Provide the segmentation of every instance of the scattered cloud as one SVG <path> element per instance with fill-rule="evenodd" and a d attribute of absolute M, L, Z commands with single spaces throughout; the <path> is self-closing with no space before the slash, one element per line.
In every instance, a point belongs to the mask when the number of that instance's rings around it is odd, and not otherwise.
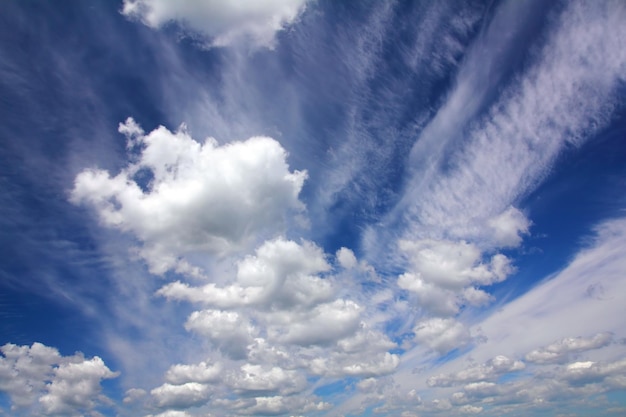
<path fill-rule="evenodd" d="M 582 0 L 552 6 L 538 0 L 482 3 L 311 3 L 306 0 L 212 1 L 125 0 L 115 16 L 129 32 L 134 20 L 156 30 L 134 30 L 132 49 L 150 43 L 137 73 L 141 81 L 152 68 L 167 73 L 144 85 L 127 76 L 132 87 L 105 100 L 126 102 L 143 88 L 163 94 L 163 102 L 111 108 L 110 115 L 136 114 L 137 120 L 186 117 L 216 138 L 194 139 L 184 124 L 174 131 L 161 125 L 148 133 L 131 117 L 117 127 L 127 143 L 95 165 L 96 156 L 72 173 L 66 217 L 89 218 L 75 206 L 87 208 L 99 219 L 101 229 L 64 220 L 52 231 L 91 248 L 93 259 L 80 254 L 64 265 L 69 270 L 82 262 L 95 278 L 74 272 L 71 279 L 41 279 L 100 325 L 98 336 L 125 372 L 119 384 L 103 391 L 102 382 L 117 377 L 98 356 L 66 355 L 40 343 L 22 346 L 8 343 L 0 348 L 0 388 L 15 415 L 102 416 L 110 406 L 118 416 L 177 417 L 268 415 L 529 415 L 558 409 L 565 414 L 621 408 L 610 392 L 626 390 L 622 293 L 626 293 L 626 218 L 593 211 L 580 227 L 596 222 L 595 236 L 585 241 L 556 241 L 558 256 L 531 266 L 524 247 L 542 225 L 528 199 L 559 165 L 565 157 L 601 145 L 604 130 L 621 114 L 626 70 L 626 9 L 618 0 L 599 3 Z M 194 41 L 185 43 L 156 32 L 172 25 Z M 20 263 L 12 263 L 0 273 L 21 276 Z M 551 202 L 549 218 L 570 209 Z M 568 265 L 552 266 L 565 251 L 572 255 Z M 91 283 L 103 293 L 81 294 Z M 119 406 L 106 397 L 118 389 Z M 53 156 L 55 164 L 63 167 L 64 157 Z M 596 170 L 602 157 L 591 155 Z M 102 79 L 117 80 L 114 70 Z"/>

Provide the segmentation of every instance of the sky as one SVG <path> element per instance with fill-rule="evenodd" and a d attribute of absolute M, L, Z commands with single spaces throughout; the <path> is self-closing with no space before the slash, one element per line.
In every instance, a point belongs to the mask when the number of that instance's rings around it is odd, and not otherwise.
<path fill-rule="evenodd" d="M 625 416 L 626 412 L 626 3 L 620 0 L 361 1 L 303 0 L 76 0 L 60 2 L 7 0 L 0 5 L 0 416 L 179 417 L 264 416 Z"/>

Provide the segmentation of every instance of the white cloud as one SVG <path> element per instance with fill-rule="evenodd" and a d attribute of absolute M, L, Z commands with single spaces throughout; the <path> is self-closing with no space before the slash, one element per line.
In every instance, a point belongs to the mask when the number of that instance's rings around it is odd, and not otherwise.
<path fill-rule="evenodd" d="M 625 336 L 621 315 L 622 307 L 618 297 L 597 297 L 597 289 L 601 288 L 605 294 L 619 294 L 626 290 L 626 280 L 623 273 L 626 267 L 621 249 L 626 246 L 626 220 L 621 218 L 605 222 L 597 227 L 597 234 L 588 247 L 580 251 L 568 266 L 525 294 L 503 306 L 479 324 L 489 343 L 481 346 L 477 351 L 493 355 L 501 352 L 519 357 L 529 354 L 532 360 L 548 353 L 547 349 L 557 351 L 557 356 L 566 355 L 568 350 L 575 354 L 576 349 L 599 347 L 609 342 L 609 331 L 617 338 Z M 521 338 L 511 326 L 512 322 L 516 323 L 516 328 L 535 329 Z M 590 337 L 577 335 L 596 335 Z"/>
<path fill-rule="evenodd" d="M 286 160 L 286 151 L 275 140 L 265 137 L 255 137 L 243 142 L 234 142 L 220 147 L 212 138 L 200 143 L 191 138 L 183 129 L 173 133 L 161 126 L 146 136 L 131 118 L 119 126 L 121 132 L 127 135 L 129 147 L 138 151 L 126 168 L 113 177 L 106 171 L 95 169 L 85 170 L 76 177 L 70 200 L 76 204 L 86 204 L 94 208 L 105 225 L 132 233 L 143 245 L 139 252 L 147 261 L 152 273 L 161 274 L 178 266 L 186 272 L 191 268 L 187 261 L 180 263 L 179 257 L 199 252 L 224 253 L 241 247 L 247 243 L 254 243 L 265 234 L 274 234 L 282 229 L 288 211 L 302 211 L 304 206 L 297 198 L 307 174 L 299 171 L 290 172 Z M 141 184 L 137 176 L 142 172 L 149 172 L 152 176 L 147 184 Z"/>
<path fill-rule="evenodd" d="M 567 361 L 570 353 L 582 352 L 593 349 L 604 347 L 611 343 L 613 338 L 612 334 L 608 332 L 603 332 L 588 338 L 580 337 L 569 337 L 561 339 L 544 347 L 529 352 L 525 357 L 526 361 L 537 363 L 557 363 Z"/>
<path fill-rule="evenodd" d="M 154 389 L 150 392 L 155 402 L 155 405 L 160 408 L 187 408 L 204 404 L 208 401 L 212 393 L 208 385 L 195 382 L 190 382 L 179 385 L 175 385 L 166 383 Z"/>
<path fill-rule="evenodd" d="M 459 408 L 459 411 L 464 414 L 478 414 L 482 412 L 483 411 L 483 407 L 468 405 L 464 405 Z"/>
<path fill-rule="evenodd" d="M 416 294 L 420 306 L 425 309 L 427 313 L 438 316 L 452 316 L 458 313 L 460 305 L 466 303 L 470 305 L 481 306 L 491 301 L 491 297 L 483 291 L 472 286 L 477 285 L 489 285 L 504 280 L 513 270 L 508 258 L 501 254 L 493 255 L 487 263 L 483 261 L 483 254 L 477 246 L 464 241 L 456 242 L 441 240 L 426 239 L 414 241 L 401 241 L 398 246 L 406 255 L 410 264 L 409 271 L 399 276 L 398 281 L 398 286 Z"/>
<path fill-rule="evenodd" d="M 123 404 L 128 404 L 137 402 L 144 398 L 147 394 L 146 390 L 135 388 L 131 388 L 125 392 L 125 396 L 123 400 Z"/>
<path fill-rule="evenodd" d="M 257 330 L 250 322 L 247 318 L 236 312 L 232 311 L 206 310 L 192 312 L 185 324 L 186 329 L 207 337 L 212 341 L 224 352 L 236 358 L 241 358 L 245 357 L 247 345 L 252 342 L 252 338 L 256 335 Z"/>
<path fill-rule="evenodd" d="M 328 344 L 345 337 L 355 332 L 359 325 L 362 308 L 353 301 L 340 299 L 329 303 L 319 305 L 305 315 L 291 314 L 282 320 L 286 320 L 278 326 L 270 327 L 271 337 L 290 343 L 301 345 Z"/>
<path fill-rule="evenodd" d="M 592 361 L 575 362 L 567 365 L 560 376 L 572 384 L 589 384 L 601 381 L 610 376 L 614 376 L 623 377 L 626 370 L 626 359 L 622 359 L 614 362 L 602 363 L 596 363 Z"/>
<path fill-rule="evenodd" d="M 271 367 L 261 365 L 247 364 L 243 364 L 237 372 L 232 372 L 228 377 L 226 381 L 231 388 L 240 393 L 245 392 L 269 392 L 274 391 L 283 395 L 287 395 L 299 392 L 305 388 L 307 384 L 305 376 L 300 372 L 293 370 L 285 370 L 277 366 Z"/>
<path fill-rule="evenodd" d="M 106 366 L 101 358 L 97 357 L 87 360 L 81 357 L 76 357 L 72 362 L 60 364 L 55 370 L 54 377 L 47 386 L 47 393 L 39 398 L 45 414 L 60 415 L 76 415 L 79 411 L 92 409 L 100 400 L 99 395 L 101 390 L 100 383 L 103 379 L 116 378 L 120 373 L 111 372 Z"/>
<path fill-rule="evenodd" d="M 431 318 L 420 322 L 414 327 L 415 339 L 418 343 L 426 345 L 429 348 L 439 352 L 444 353 L 456 348 L 466 345 L 470 340 L 470 334 L 467 328 L 461 323 L 451 318 Z"/>
<path fill-rule="evenodd" d="M 403 241 L 399 242 L 399 248 L 407 254 L 414 269 L 423 281 L 445 288 L 460 288 L 472 284 L 487 285 L 501 281 L 505 278 L 510 269 L 507 265 L 504 255 L 495 255 L 489 263 L 482 263 L 482 253 L 478 247 L 464 241 L 457 242 L 442 240 L 425 239 L 414 241 Z"/>
<path fill-rule="evenodd" d="M 454 89 L 447 102 L 417 140 L 412 153 L 412 166 L 418 166 L 404 196 L 394 215 L 407 215 L 410 221 L 407 237 L 461 239 L 480 243 L 481 247 L 510 246 L 520 242 L 518 235 L 527 232 L 529 223 L 519 211 L 510 206 L 538 186 L 564 147 L 582 143 L 607 124 L 613 111 L 617 87 L 624 76 L 626 55 L 620 41 L 626 34 L 621 23 L 626 17 L 624 8 L 617 2 L 596 3 L 595 2 L 570 2 L 557 21 L 526 72 L 515 78 L 479 122 L 464 126 L 474 116 L 473 112 L 482 105 L 483 94 L 490 89 L 492 73 L 485 71 L 485 62 L 471 69 L 471 64 L 485 58 L 484 50 L 478 46 L 488 47 L 507 39 L 502 33 L 487 33 L 468 54 Z M 506 2 L 494 17 L 493 27 L 505 24 L 517 27 L 519 20 L 512 11 L 523 6 L 515 2 Z M 439 158 L 445 157 L 448 169 L 440 171 Z M 480 80 L 466 74 L 477 70 Z M 489 55 L 490 59 L 500 59 L 497 54 Z"/>
<path fill-rule="evenodd" d="M 474 345 L 469 352 L 428 370 L 419 370 L 424 376 L 425 386 L 417 386 L 433 395 L 450 392 L 447 387 L 462 386 L 462 392 L 452 393 L 449 400 L 456 406 L 468 405 L 479 407 L 488 404 L 491 415 L 500 415 L 508 409 L 525 413 L 534 407 L 561 407 L 565 402 L 589 408 L 589 396 L 623 388 L 624 359 L 622 346 L 612 342 L 626 336 L 622 316 L 623 306 L 620 298 L 609 295 L 626 292 L 625 265 L 622 248 L 626 247 L 626 219 L 620 218 L 598 225 L 596 238 L 587 240 L 589 246 L 581 250 L 566 268 L 545 280 L 518 298 L 493 309 L 491 315 L 476 322 L 470 329 L 479 333 L 484 342 Z M 412 367 L 402 366 L 393 376 L 401 388 L 416 388 L 416 382 Z M 405 354 L 403 363 L 417 363 L 423 353 L 419 346 Z"/>
<path fill-rule="evenodd" d="M 357 266 L 358 263 L 353 251 L 347 248 L 343 247 L 336 252 L 336 257 L 339 263 L 343 268 L 347 269 L 351 269 Z"/>
<path fill-rule="evenodd" d="M 514 360 L 502 355 L 499 355 L 480 365 L 469 367 L 454 374 L 439 375 L 428 378 L 427 382 L 429 386 L 439 386 L 443 387 L 467 383 L 473 383 L 488 380 L 492 380 L 502 375 L 513 372 L 523 370 L 525 367 L 524 363 L 518 360 Z M 483 387 L 486 385 L 475 385 L 472 387 Z"/>
<path fill-rule="evenodd" d="M 31 346 L 20 346 L 12 344 L 6 344 L 0 348 L 4 357 L 0 357 L 0 389 L 10 395 L 13 405 L 19 407 L 32 405 L 44 389 L 46 381 L 51 379 L 54 371 L 53 366 L 59 363 L 61 359 L 59 352 L 55 349 L 36 342 Z"/>
<path fill-rule="evenodd" d="M 317 402 L 308 398 L 289 396 L 260 396 L 246 400 L 244 399 L 235 401 L 230 404 L 230 408 L 234 409 L 238 414 L 253 415 L 279 415 L 288 413 L 292 414 L 309 413 L 326 410 L 332 405 L 324 402 Z"/>
<path fill-rule="evenodd" d="M 61 356 L 57 350 L 35 342 L 32 346 L 19 346 L 12 344 L 6 344 L 0 348 L 4 356 L 0 356 L 0 389 L 8 394 L 11 400 L 13 409 L 25 409 L 36 410 L 40 405 L 43 415 L 78 416 L 109 400 L 101 394 L 100 382 L 104 379 L 116 378 L 120 373 L 111 371 L 98 356 L 86 360 L 80 353 L 70 356 Z"/>
<path fill-rule="evenodd" d="M 178 385 L 190 382 L 206 383 L 211 382 L 215 382 L 221 376 L 222 370 L 222 366 L 219 364 L 210 365 L 204 361 L 197 364 L 187 365 L 183 364 L 179 364 L 171 366 L 166 373 L 165 376 L 166 381 L 172 384 Z"/>
<path fill-rule="evenodd" d="M 192 417 L 192 415 L 185 411 L 172 410 L 168 410 L 158 414 L 154 415 L 150 414 L 145 417 Z"/>
<path fill-rule="evenodd" d="M 174 282 L 163 287 L 158 294 L 174 300 L 187 300 L 194 303 L 201 303 L 222 308 L 231 308 L 249 305 L 265 308 L 282 309 L 310 307 L 330 299 L 334 292 L 330 281 L 315 275 L 330 270 L 321 249 L 312 243 L 305 241 L 301 244 L 281 238 L 265 241 L 256 251 L 256 255 L 247 257 L 237 264 L 236 282 L 224 287 L 218 287 L 212 283 L 200 288 L 195 288 L 180 282 Z"/>
<path fill-rule="evenodd" d="M 256 0 L 252 1 L 238 0 L 185 0 L 173 2 L 166 0 L 124 0 L 122 12 L 126 16 L 139 19 L 145 24 L 153 28 L 158 28 L 170 22 L 174 21 L 188 29 L 210 37 L 209 44 L 213 46 L 225 46 L 235 44 L 242 41 L 248 41 L 254 46 L 273 47 L 276 33 L 295 21 L 304 8 L 307 0 Z"/>

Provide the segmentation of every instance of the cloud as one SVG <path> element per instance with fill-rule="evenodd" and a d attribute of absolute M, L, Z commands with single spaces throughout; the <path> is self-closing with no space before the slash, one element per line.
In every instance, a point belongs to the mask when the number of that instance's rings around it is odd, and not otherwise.
<path fill-rule="evenodd" d="M 206 310 L 192 312 L 185 324 L 186 329 L 207 337 L 209 339 L 224 352 L 236 358 L 240 358 L 245 357 L 246 347 L 251 341 L 258 331 L 250 322 L 247 318 L 236 312 L 232 311 Z"/>
<path fill-rule="evenodd" d="M 617 99 L 617 87 L 623 79 L 626 54 L 620 44 L 625 32 L 621 29 L 625 11 L 618 2 L 597 3 L 580 1 L 568 4 L 551 29 L 546 41 L 534 56 L 525 72 L 518 75 L 479 119 L 453 133 L 425 127 L 412 152 L 414 175 L 398 208 L 409 221 L 408 236 L 446 237 L 478 242 L 483 247 L 502 247 L 519 243 L 518 234 L 527 232 L 529 223 L 518 210 L 510 207 L 540 183 L 565 147 L 582 144 L 609 122 Z M 493 84 L 462 76 L 466 70 L 462 67 L 454 90 L 431 124 L 439 122 L 443 125 L 476 119 L 469 117 L 467 102 L 472 102 Z M 465 66 L 484 55 L 479 44 L 500 43 L 506 39 L 500 32 L 488 32 L 467 55 Z M 509 1 L 503 5 L 495 16 L 492 26 L 522 22 L 516 17 L 514 21 L 508 13 L 523 5 Z M 445 144 L 436 151 L 430 148 L 435 141 Z M 485 65 L 481 61 L 478 67 L 469 71 L 485 71 Z M 447 156 L 445 168 L 437 161 Z M 492 77 L 486 71 L 480 77 Z M 451 105 L 459 100 L 463 105 Z"/>
<path fill-rule="evenodd" d="M 425 386 L 420 386 L 410 368 L 402 366 L 394 374 L 395 382 L 402 388 L 415 388 L 434 397 L 449 396 L 449 401 L 455 408 L 467 405 L 485 408 L 486 415 L 500 415 L 507 410 L 528 414 L 535 408 L 575 407 L 579 410 L 586 409 L 597 410 L 589 398 L 593 395 L 623 389 L 625 382 L 623 378 L 624 364 L 623 349 L 615 343 L 625 333 L 621 318 L 622 304 L 620 299 L 608 295 L 622 293 L 626 284 L 623 272 L 625 266 L 621 250 L 626 244 L 626 219 L 618 218 L 598 224 L 594 238 L 586 240 L 586 244 L 565 268 L 553 276 L 548 277 L 526 293 L 493 309 L 489 315 L 465 324 L 472 333 L 479 333 L 484 342 L 473 345 L 471 350 L 443 363 L 431 364 L 431 370 L 416 369 L 424 375 Z M 444 330 L 454 324 L 451 318 L 449 323 L 436 323 L 425 327 L 422 334 L 436 340 L 435 328 Z M 423 353 L 419 344 L 403 356 L 405 363 L 417 363 Z M 605 287 L 604 297 L 597 297 L 588 291 L 590 285 Z M 459 387 L 458 391 L 450 393 L 449 387 Z M 424 410 L 430 410 L 425 402 Z M 458 345 L 450 342 L 449 347 Z"/>
<path fill-rule="evenodd" d="M 176 22 L 183 27 L 190 30 L 209 37 L 209 46 L 227 46 L 246 41 L 257 47 L 273 47 L 276 33 L 288 25 L 293 23 L 305 7 L 307 0 L 264 0 L 245 2 L 234 0 L 223 1 L 215 0 L 204 1 L 188 0 L 177 2 L 172 2 L 165 0 L 124 0 L 122 12 L 125 16 L 138 19 L 148 26 L 155 28 L 159 28 L 170 22 Z"/>
<path fill-rule="evenodd" d="M 176 408 L 183 409 L 204 404 L 208 401 L 212 393 L 208 385 L 195 382 L 188 382 L 180 385 L 175 385 L 167 383 L 150 391 L 150 393 L 154 400 L 157 407 L 162 408 Z"/>
<path fill-rule="evenodd" d="M 626 359 L 621 359 L 623 360 L 605 363 L 596 363 L 592 361 L 588 361 L 576 362 L 568 364 L 560 376 L 569 382 L 576 385 L 585 384 L 589 384 L 603 381 L 605 378 L 614 376 L 623 377 L 626 370 Z"/>
<path fill-rule="evenodd" d="M 604 347 L 613 341 L 613 334 L 608 332 L 602 332 L 588 338 L 580 337 L 570 337 L 561 339 L 544 347 L 529 352 L 525 357 L 526 361 L 537 363 L 558 363 L 567 361 L 571 353 L 577 353 Z"/>
<path fill-rule="evenodd" d="M 291 309 L 307 309 L 330 299 L 335 292 L 329 279 L 323 279 L 317 275 L 329 270 L 330 268 L 321 249 L 311 242 L 305 241 L 301 244 L 279 237 L 265 242 L 257 249 L 255 255 L 248 256 L 237 263 L 236 281 L 221 288 L 212 283 L 200 288 L 190 287 L 187 283 L 175 282 L 166 285 L 156 293 L 172 300 L 184 300 L 224 308 L 247 306 L 254 306 L 264 309 L 286 310 Z"/>
<path fill-rule="evenodd" d="M 140 254 L 147 261 L 152 273 L 159 274 L 178 267 L 183 272 L 194 272 L 188 262 L 181 261 L 180 257 L 198 252 L 225 253 L 241 247 L 265 234 L 273 234 L 282 229 L 287 211 L 300 212 L 304 207 L 297 198 L 307 174 L 299 171 L 290 172 L 286 160 L 287 154 L 276 140 L 265 137 L 255 137 L 245 141 L 218 146 L 212 138 L 200 143 L 191 138 L 183 129 L 173 133 L 162 126 L 146 135 L 130 117 L 119 129 L 127 136 L 129 147 L 137 155 L 131 155 L 129 164 L 113 178 L 107 171 L 96 169 L 85 170 L 76 177 L 70 200 L 74 203 L 87 205 L 95 209 L 104 225 L 132 233 L 142 244 Z"/>
<path fill-rule="evenodd" d="M 324 402 L 317 402 L 309 398 L 296 397 L 290 396 L 260 396 L 249 399 L 242 399 L 234 401 L 222 401 L 225 405 L 240 414 L 249 415 L 279 415 L 289 413 L 296 414 L 317 412 L 326 410 L 332 405 Z"/>
<path fill-rule="evenodd" d="M 179 364 L 171 366 L 165 374 L 165 378 L 169 383 L 177 385 L 183 384 L 189 382 L 207 383 L 217 381 L 222 372 L 222 367 L 218 364 L 209 365 L 205 361 L 192 365 Z"/>
<path fill-rule="evenodd" d="M 54 376 L 47 386 L 47 393 L 39 398 L 45 414 L 60 415 L 76 415 L 78 410 L 88 410 L 94 408 L 101 400 L 99 396 L 101 390 L 100 383 L 103 379 L 116 378 L 120 374 L 110 371 L 99 356 L 88 360 L 77 356 L 76 362 L 62 363 L 55 370 Z"/>
<path fill-rule="evenodd" d="M 170 410 L 154 415 L 150 414 L 145 417 L 192 417 L 192 415 L 184 411 Z"/>
<path fill-rule="evenodd" d="M 440 375 L 428 378 L 427 382 L 429 386 L 445 387 L 459 384 L 480 382 L 488 380 L 493 380 L 502 375 L 517 371 L 523 370 L 525 367 L 524 363 L 518 360 L 514 360 L 502 355 L 499 355 L 480 365 L 470 367 L 458 372 L 454 374 Z M 483 384 L 481 385 L 474 385 L 474 387 L 492 386 Z"/>
<path fill-rule="evenodd" d="M 461 305 L 465 304 L 480 306 L 488 303 L 492 299 L 487 293 L 474 287 L 490 285 L 502 281 L 514 270 L 508 258 L 501 254 L 493 255 L 488 262 L 483 262 L 483 254 L 477 246 L 464 241 L 456 242 L 441 240 L 426 239 L 414 241 L 400 241 L 399 247 L 406 255 L 410 264 L 408 271 L 399 276 L 397 283 L 399 287 L 416 295 L 420 306 L 430 315 L 447 317 L 457 314 Z"/>
<path fill-rule="evenodd" d="M 587 349 L 597 349 L 610 342 L 610 332 L 617 336 L 623 333 L 622 323 L 619 319 L 621 306 L 617 297 L 603 297 L 599 299 L 589 292 L 590 286 L 603 287 L 606 294 L 616 294 L 626 291 L 626 281 L 622 272 L 626 266 L 621 251 L 626 243 L 626 218 L 617 218 L 600 224 L 596 228 L 596 234 L 563 270 L 545 280 L 522 296 L 505 304 L 480 323 L 481 331 L 491 342 L 480 346 L 480 352 L 490 350 L 492 355 L 502 352 L 520 357 L 530 354 L 530 359 L 550 361 L 552 351 L 557 362 L 571 353 L 580 353 Z M 536 330 L 521 338 L 509 327 L 512 322 L 516 322 L 516 328 L 531 328 Z"/>
<path fill-rule="evenodd" d="M 327 344 L 343 338 L 355 332 L 358 327 L 362 308 L 353 301 L 340 299 L 332 302 L 319 305 L 305 315 L 291 314 L 280 321 L 279 328 L 274 327 L 269 329 L 275 334 L 271 336 L 288 343 L 301 345 Z"/>
<path fill-rule="evenodd" d="M 431 318 L 418 323 L 414 329 L 415 337 L 415 341 L 441 353 L 445 353 L 453 349 L 462 347 L 470 342 L 470 334 L 467 328 L 461 323 L 451 318 Z"/>
<path fill-rule="evenodd" d="M 0 356 L 0 389 L 9 395 L 13 410 L 38 410 L 45 415 L 76 416 L 93 410 L 98 406 L 109 401 L 101 392 L 100 384 L 102 380 L 118 377 L 119 373 L 111 371 L 98 356 L 87 359 L 80 353 L 70 356 L 61 356 L 57 350 L 39 343 L 34 343 L 30 346 L 22 346 L 7 344 L 0 348 L 3 356 Z"/>
<path fill-rule="evenodd" d="M 244 364 L 235 372 L 230 373 L 226 381 L 229 386 L 235 390 L 235 392 L 248 394 L 252 393 L 273 392 L 288 395 L 302 391 L 307 385 L 306 379 L 302 373 L 294 370 L 285 370 L 276 366 L 271 367 L 267 366 L 250 364 Z"/>

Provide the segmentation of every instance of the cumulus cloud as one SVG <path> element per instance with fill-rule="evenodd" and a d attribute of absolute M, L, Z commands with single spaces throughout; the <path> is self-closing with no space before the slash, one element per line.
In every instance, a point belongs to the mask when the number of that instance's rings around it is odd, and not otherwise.
<path fill-rule="evenodd" d="M 278 142 L 268 137 L 255 137 L 243 142 L 234 142 L 220 147 L 211 137 L 200 143 L 191 138 L 183 128 L 174 133 L 162 126 L 147 134 L 130 118 L 118 129 L 128 137 L 129 148 L 137 153 L 131 156 L 131 162 L 118 174 L 112 177 L 109 172 L 97 169 L 86 169 L 76 177 L 71 196 L 72 203 L 88 205 L 95 210 L 104 224 L 133 234 L 142 244 L 140 253 L 149 264 L 151 272 L 160 274 L 177 267 L 189 270 L 189 264 L 180 262 L 179 257 L 201 251 L 220 254 L 236 249 L 268 233 L 274 234 L 281 229 L 287 212 L 303 210 L 303 205 L 297 198 L 307 174 L 299 171 L 290 172 L 286 162 L 287 154 Z M 147 176 L 148 180 L 141 180 L 141 175 Z"/>
<path fill-rule="evenodd" d="M 286 370 L 276 366 L 271 367 L 267 366 L 251 364 L 243 364 L 237 371 L 230 373 L 226 381 L 229 386 L 239 393 L 246 393 L 275 392 L 284 395 L 292 394 L 301 391 L 305 388 L 307 383 L 305 377 L 302 373 L 295 370 Z"/>
<path fill-rule="evenodd" d="M 416 295 L 421 307 L 431 314 L 439 316 L 451 316 L 458 313 L 460 305 L 465 304 L 480 306 L 488 303 L 492 299 L 488 294 L 474 286 L 489 285 L 504 280 L 513 270 L 509 259 L 501 254 L 494 255 L 487 262 L 483 261 L 483 253 L 476 245 L 463 241 L 456 242 L 444 240 L 425 239 L 413 241 L 404 240 L 399 243 L 399 247 L 406 255 L 411 265 L 409 271 L 399 276 L 398 281 L 398 286 Z"/>
<path fill-rule="evenodd" d="M 482 262 L 482 252 L 476 245 L 463 241 L 456 242 L 444 240 L 424 239 L 425 240 L 403 241 L 399 242 L 399 248 L 406 253 L 415 271 L 424 282 L 431 283 L 444 288 L 460 288 L 472 284 L 487 285 L 504 280 L 511 271 L 508 259 L 500 254 L 494 255 L 489 263 Z"/>
<path fill-rule="evenodd" d="M 304 315 L 295 314 L 283 317 L 279 326 L 270 327 L 271 336 L 288 343 L 302 345 L 327 344 L 343 338 L 355 332 L 359 325 L 362 308 L 353 301 L 340 299 L 332 302 L 319 305 Z"/>
<path fill-rule="evenodd" d="M 330 299 L 334 292 L 330 282 L 316 275 L 330 269 L 320 248 L 307 240 L 301 244 L 281 238 L 265 241 L 256 251 L 256 255 L 247 257 L 238 263 L 235 282 L 225 287 L 219 287 L 212 283 L 200 288 L 191 287 L 187 284 L 179 282 L 168 284 L 158 291 L 158 294 L 173 300 L 186 300 L 196 303 L 201 303 L 222 308 L 252 306 L 279 309 L 310 307 Z"/>
<path fill-rule="evenodd" d="M 214 344 L 228 354 L 236 358 L 240 358 L 245 357 L 246 347 L 252 340 L 257 331 L 247 318 L 238 313 L 233 311 L 204 310 L 193 312 L 190 316 L 185 324 L 186 329 L 205 336 L 214 342 Z"/>
<path fill-rule="evenodd" d="M 170 22 L 176 22 L 185 28 L 209 37 L 209 44 L 213 46 L 227 46 L 243 41 L 248 41 L 254 46 L 273 47 L 276 33 L 294 21 L 304 9 L 307 0 L 269 0 L 247 1 L 229 0 L 225 1 L 215 0 L 204 1 L 188 0 L 173 2 L 165 0 L 124 0 L 122 12 L 125 16 L 138 19 L 148 26 L 158 28 Z"/>
<path fill-rule="evenodd" d="M 525 357 L 526 361 L 537 363 L 556 363 L 565 362 L 568 360 L 570 353 L 577 353 L 604 347 L 611 343 L 613 339 L 612 333 L 607 332 L 603 332 L 588 338 L 580 337 L 570 337 L 561 339 L 544 347 L 529 352 Z"/>
<path fill-rule="evenodd" d="M 88 410 L 94 408 L 100 400 L 99 396 L 101 389 L 100 384 L 101 380 L 117 377 L 119 373 L 112 372 L 106 366 L 101 358 L 95 357 L 89 360 L 78 357 L 76 362 L 62 363 L 55 370 L 54 377 L 47 386 L 47 393 L 38 399 L 45 413 L 55 415 L 76 415 L 78 410 Z"/>
<path fill-rule="evenodd" d="M 32 346 L 19 346 L 12 344 L 6 344 L 0 348 L 3 356 L 0 356 L 0 389 L 9 395 L 13 408 L 36 410 L 40 407 L 42 413 L 46 415 L 71 416 L 81 415 L 85 412 L 89 412 L 109 400 L 101 394 L 100 381 L 117 377 L 119 373 L 111 371 L 98 356 L 88 360 L 80 353 L 70 356 L 63 356 L 55 349 L 35 342 Z"/>
<path fill-rule="evenodd" d="M 453 374 L 441 375 L 430 377 L 427 382 L 429 386 L 439 386 L 443 387 L 466 383 L 475 383 L 494 379 L 502 375 L 525 369 L 525 364 L 518 360 L 514 360 L 502 355 L 499 355 L 480 365 L 472 366 Z M 480 384 L 472 386 L 476 388 L 491 385 Z"/>
<path fill-rule="evenodd" d="M 439 352 L 444 353 L 456 348 L 464 347 L 471 339 L 469 331 L 463 324 L 452 318 L 432 318 L 421 321 L 414 327 L 415 339 L 419 344 L 423 344 L 429 348 Z"/>
<path fill-rule="evenodd" d="M 180 364 L 174 365 L 169 368 L 165 375 L 166 381 L 172 384 L 178 385 L 190 382 L 206 383 L 211 382 L 215 382 L 220 377 L 222 370 L 221 364 L 216 364 L 210 365 L 203 361 L 197 364 L 190 365 Z"/>
<path fill-rule="evenodd" d="M 175 385 L 166 383 L 150 391 L 150 393 L 154 400 L 156 406 L 160 408 L 176 408 L 183 409 L 201 405 L 208 401 L 212 393 L 208 385 L 195 382 L 189 382 L 179 385 Z"/>
<path fill-rule="evenodd" d="M 336 257 L 339 263 L 343 268 L 347 269 L 351 269 L 357 266 L 358 263 L 355 255 L 353 251 L 347 248 L 343 247 L 336 252 Z"/>

